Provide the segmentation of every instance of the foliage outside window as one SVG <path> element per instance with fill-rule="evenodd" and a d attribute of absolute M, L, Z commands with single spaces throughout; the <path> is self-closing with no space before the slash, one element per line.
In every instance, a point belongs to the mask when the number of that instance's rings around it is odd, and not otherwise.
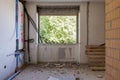
<path fill-rule="evenodd" d="M 76 42 L 76 16 L 40 16 L 40 29 L 41 43 L 46 44 L 75 44 Z"/>

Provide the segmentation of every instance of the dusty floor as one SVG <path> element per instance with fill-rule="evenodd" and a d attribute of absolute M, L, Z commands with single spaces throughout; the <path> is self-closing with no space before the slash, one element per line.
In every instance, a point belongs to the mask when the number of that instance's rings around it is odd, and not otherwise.
<path fill-rule="evenodd" d="M 14 80 L 105 80 L 104 73 L 104 71 L 91 71 L 87 65 L 79 65 L 79 66 L 75 64 L 70 65 L 72 64 L 66 66 L 66 64 L 57 64 L 53 65 L 47 64 L 42 65 L 44 64 L 40 65 L 31 65 L 29 66 L 18 75 Z"/>

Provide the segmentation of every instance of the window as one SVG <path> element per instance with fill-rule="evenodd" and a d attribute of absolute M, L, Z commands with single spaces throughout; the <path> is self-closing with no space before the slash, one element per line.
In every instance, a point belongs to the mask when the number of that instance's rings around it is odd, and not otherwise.
<path fill-rule="evenodd" d="M 54 44 L 52 43 L 59 44 L 75 44 L 76 42 L 76 16 L 40 16 L 40 29 L 41 43 L 46 44 Z"/>
<path fill-rule="evenodd" d="M 76 10 L 76 7 L 41 7 L 43 8 L 38 8 L 39 16 L 39 22 L 40 20 L 39 26 L 40 24 L 39 29 L 39 31 L 41 39 L 41 43 L 44 44 L 73 44 L 77 43 L 77 21 L 78 7 Z"/>

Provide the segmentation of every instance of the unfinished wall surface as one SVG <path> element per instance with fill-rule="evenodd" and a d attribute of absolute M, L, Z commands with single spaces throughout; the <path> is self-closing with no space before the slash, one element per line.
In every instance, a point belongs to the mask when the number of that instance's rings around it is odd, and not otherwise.
<path fill-rule="evenodd" d="M 28 11 L 31 16 L 36 23 L 37 25 L 38 23 L 38 14 L 36 17 L 37 11 L 36 7 L 39 6 L 49 6 L 47 5 L 52 6 L 58 5 L 56 6 L 68 5 L 72 5 L 70 6 L 75 5 L 80 6 L 80 11 L 79 15 L 80 15 L 79 31 L 80 35 L 79 33 L 80 38 L 79 36 L 79 41 L 77 42 L 80 42 L 76 45 L 75 45 L 78 49 L 77 53 L 75 53 L 75 54 L 77 61 L 78 62 L 82 63 L 86 63 L 88 62 L 87 57 L 85 53 L 85 47 L 87 44 L 87 2 L 75 3 L 39 3 L 31 2 L 27 2 L 26 5 Z M 90 37 L 91 40 L 90 39 L 91 44 L 101 44 L 104 43 L 104 15 L 103 16 L 104 12 L 104 3 L 102 2 L 100 2 L 100 4 L 96 2 L 92 3 L 90 1 L 90 15 L 89 13 L 90 17 L 89 19 L 90 23 L 89 21 L 90 28 L 89 26 L 91 33 L 90 31 L 90 36 L 93 36 L 91 37 L 93 38 Z M 30 25 L 30 38 L 32 38 L 36 41 L 34 43 L 30 43 L 30 51 L 31 59 L 31 63 L 37 63 L 38 61 L 42 62 L 43 61 L 40 61 L 42 56 L 41 53 L 42 55 L 44 51 L 41 51 L 41 47 L 43 49 L 47 47 L 48 49 L 46 50 L 53 50 L 51 49 L 50 48 L 54 48 L 55 46 L 51 45 L 51 46 L 49 49 L 50 44 L 49 46 L 42 45 L 38 45 L 37 33 L 35 31 L 31 24 Z M 53 57 L 50 58 L 50 56 L 45 58 L 44 58 L 45 60 L 43 60 L 43 57 L 42 59 L 44 62 L 46 59 L 50 59 L 51 60 L 46 60 L 48 61 L 55 60 L 53 61 L 56 62 L 56 59 L 54 60 Z M 96 18 L 93 16 L 97 15 L 95 16 L 102 16 L 97 18 Z M 56 56 L 57 55 L 52 54 L 51 56 Z M 67 48 L 66 46 L 66 49 L 69 48 L 69 44 Z M 56 47 L 56 48 L 58 47 L 59 48 L 57 44 Z M 44 53 L 44 56 L 47 56 L 47 54 L 45 55 Z M 95 11 L 95 13 L 93 12 L 91 11 Z M 94 27 L 94 31 L 92 30 Z M 93 21 L 94 23 L 92 26 Z M 100 12 L 97 11 L 101 10 L 100 11 Z M 94 40 L 93 42 L 91 41 L 93 40 Z M 96 38 L 97 35 L 97 40 Z M 99 39 L 99 43 L 98 42 Z M 57 52 L 56 54 L 58 54 Z M 59 60 L 58 58 L 57 60 Z M 98 20 L 99 19 L 101 20 Z M 27 37 L 26 38 L 27 40 Z M 63 46 L 64 48 L 64 45 Z"/>
<path fill-rule="evenodd" d="M 30 24 L 30 39 L 34 39 L 34 42 L 32 43 L 30 43 L 30 63 L 32 64 L 36 64 L 38 60 L 38 56 L 37 58 L 38 54 L 38 35 L 34 29 L 31 23 Z M 35 21 L 38 26 L 38 19 L 37 21 L 38 17 L 37 15 L 36 17 L 37 11 L 36 6 L 38 6 L 33 3 L 27 3 L 26 6 L 28 12 L 31 17 L 34 21 L 34 23 Z M 25 38 L 27 41 L 28 29 L 27 25 L 28 27 L 28 25 L 27 23 L 25 28 L 26 29 L 25 34 L 26 34 Z M 28 53 L 27 50 L 27 43 L 26 46 L 26 53 Z M 27 20 L 27 16 L 25 20 L 26 20 L 26 23 L 29 22 Z M 26 58 L 27 60 L 27 55 Z"/>
<path fill-rule="evenodd" d="M 106 0 L 106 80 L 120 80 L 120 0 Z"/>
<path fill-rule="evenodd" d="M 78 56 L 75 55 L 78 55 L 78 50 L 79 48 L 77 44 L 75 45 L 40 45 L 39 49 L 40 49 L 39 55 L 38 58 L 39 56 L 38 60 L 39 58 L 38 62 L 74 62 L 78 61 Z"/>
<path fill-rule="evenodd" d="M 80 61 L 81 63 L 85 63 L 87 62 L 87 58 L 85 52 L 86 48 L 85 47 L 87 44 L 87 35 L 88 37 L 88 44 L 91 45 L 99 45 L 105 43 L 105 34 L 104 36 L 105 32 L 105 24 L 104 26 L 105 22 L 104 24 L 105 19 L 104 21 L 105 16 L 104 14 L 105 10 L 104 7 L 105 9 L 104 4 L 105 6 L 104 2 L 90 2 L 88 6 L 88 9 L 87 7 L 87 3 L 82 3 L 80 6 L 80 59 L 81 57 Z M 87 30 L 87 18 L 88 20 L 88 33 Z M 87 12 L 87 8 L 88 10 L 88 15 Z"/>
<path fill-rule="evenodd" d="M 16 46 L 16 39 L 15 35 L 16 37 L 15 32 L 16 32 L 15 29 L 16 29 L 15 26 L 15 0 L 0 0 L 0 80 L 5 80 L 5 78 L 9 76 L 9 75 L 15 71 L 16 61 L 16 59 L 14 55 L 15 50 Z"/>
<path fill-rule="evenodd" d="M 87 45 L 87 3 L 81 3 L 80 8 L 80 63 L 87 63 L 88 61 L 85 51 L 86 50 L 85 46 Z"/>
<path fill-rule="evenodd" d="M 88 25 L 89 23 L 89 33 L 88 31 L 89 37 L 89 45 L 98 45 L 106 43 L 105 42 L 105 19 L 104 21 L 105 17 L 105 4 L 101 2 L 102 3 L 97 2 L 99 3 L 91 2 L 89 5 L 89 17 L 88 15 L 89 20 Z"/>

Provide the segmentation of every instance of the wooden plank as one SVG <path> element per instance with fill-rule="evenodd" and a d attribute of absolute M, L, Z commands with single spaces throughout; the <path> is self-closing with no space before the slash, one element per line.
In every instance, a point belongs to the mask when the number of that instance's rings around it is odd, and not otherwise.
<path fill-rule="evenodd" d="M 96 65 L 94 64 L 89 64 L 90 67 L 105 67 L 105 64 Z"/>
<path fill-rule="evenodd" d="M 100 46 L 98 45 L 89 45 L 87 46 L 86 47 L 86 53 L 88 57 L 89 63 L 89 65 L 92 70 L 97 70 L 95 71 L 103 70 L 101 71 L 105 70 L 105 45 Z"/>
<path fill-rule="evenodd" d="M 105 69 L 105 67 L 89 67 L 94 71 L 104 71 Z"/>
<path fill-rule="evenodd" d="M 101 46 L 97 45 L 87 45 L 86 48 L 105 48 L 105 45 Z"/>
<path fill-rule="evenodd" d="M 105 67 L 105 64 L 89 64 L 90 67 Z"/>
<path fill-rule="evenodd" d="M 96 47 L 92 46 L 94 47 L 88 46 L 87 45 L 86 49 L 105 49 L 105 46 L 101 47 Z"/>
<path fill-rule="evenodd" d="M 105 58 L 103 59 L 89 59 L 89 62 L 105 62 Z"/>
<path fill-rule="evenodd" d="M 99 58 L 104 59 L 106 57 L 103 55 L 89 55 L 88 57 L 90 60 L 90 58 L 95 59 L 98 58 L 96 59 L 101 59 Z"/>
<path fill-rule="evenodd" d="M 86 52 L 105 52 L 105 49 L 86 49 Z"/>
<path fill-rule="evenodd" d="M 105 61 L 101 60 L 102 61 L 98 60 L 100 61 L 90 60 L 89 59 L 89 63 L 97 63 L 97 64 L 101 63 L 105 63 Z"/>
<path fill-rule="evenodd" d="M 87 52 L 88 55 L 105 55 L 105 52 Z"/>
<path fill-rule="evenodd" d="M 105 66 L 105 62 L 101 62 L 103 63 L 89 63 L 89 66 L 92 67 L 104 67 Z"/>

